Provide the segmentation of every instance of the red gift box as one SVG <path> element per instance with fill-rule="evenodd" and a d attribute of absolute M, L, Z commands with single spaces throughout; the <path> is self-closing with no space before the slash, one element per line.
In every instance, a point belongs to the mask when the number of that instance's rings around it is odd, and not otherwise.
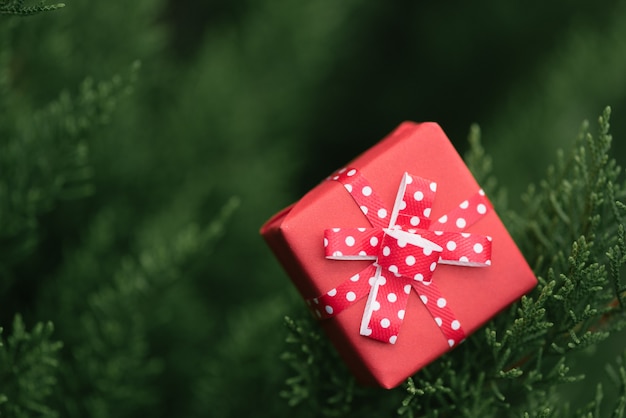
<path fill-rule="evenodd" d="M 535 286 L 536 278 L 477 183 L 441 128 L 435 123 L 405 122 L 387 137 L 306 194 L 301 200 L 275 215 L 261 228 L 261 233 L 322 325 L 341 356 L 360 382 L 392 388 L 455 346 L 496 314 Z"/>

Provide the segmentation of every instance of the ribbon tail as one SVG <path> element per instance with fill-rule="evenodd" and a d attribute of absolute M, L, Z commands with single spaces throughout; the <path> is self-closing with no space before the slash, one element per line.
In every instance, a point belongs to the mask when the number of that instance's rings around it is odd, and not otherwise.
<path fill-rule="evenodd" d="M 384 270 L 379 266 L 376 271 L 376 278 L 370 292 L 362 320 L 360 334 L 387 343 L 395 344 L 404 318 L 406 307 L 411 290 L 410 279 L 402 277 L 394 276 L 391 272 Z"/>
<path fill-rule="evenodd" d="M 492 239 L 490 236 L 466 233 L 437 231 L 422 231 L 421 235 L 425 238 L 439 245 L 443 250 L 440 258 L 439 263 L 469 267 L 485 267 L 491 265 Z"/>
<path fill-rule="evenodd" d="M 375 275 L 376 269 L 373 263 L 358 273 L 352 276 L 335 288 L 330 290 L 325 294 L 316 298 L 307 299 L 306 301 L 314 316 L 319 319 L 327 319 L 336 315 L 361 299 L 367 296 L 371 287 L 369 279 Z"/>
<path fill-rule="evenodd" d="M 356 169 L 348 167 L 340 170 L 333 176 L 330 179 L 341 183 L 355 201 L 363 213 L 374 228 L 385 228 L 388 224 L 389 214 L 382 199 L 376 193 L 366 178 Z"/>
<path fill-rule="evenodd" d="M 434 320 L 445 337 L 450 347 L 456 346 L 467 337 L 456 315 L 448 305 L 448 303 L 441 291 L 434 282 L 426 283 L 425 282 L 413 281 L 412 283 L 413 287 L 420 296 L 422 302 L 432 316 Z"/>
<path fill-rule="evenodd" d="M 383 230 L 371 228 L 333 228 L 324 230 L 324 241 L 325 255 L 327 259 L 342 260 L 376 260 L 377 254 L 383 234 Z"/>

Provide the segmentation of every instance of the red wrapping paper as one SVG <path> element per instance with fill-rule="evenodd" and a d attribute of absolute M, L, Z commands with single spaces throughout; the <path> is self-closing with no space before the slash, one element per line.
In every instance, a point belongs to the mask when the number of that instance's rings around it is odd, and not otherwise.
<path fill-rule="evenodd" d="M 370 265 L 371 261 L 326 260 L 323 243 L 325 230 L 334 227 L 353 228 L 372 227 L 342 184 L 334 181 L 324 181 L 305 195 L 301 200 L 275 215 L 261 228 L 261 233 L 304 299 L 319 297 Z M 431 219 L 437 219 L 477 192 L 480 188 L 441 128 L 435 123 L 420 123 L 405 122 L 387 137 L 348 164 L 357 169 L 367 178 L 378 195 L 389 208 L 393 206 L 400 180 L 406 171 L 437 182 L 437 192 L 432 208 Z M 448 342 L 417 294 L 412 291 L 396 344 L 387 344 L 360 335 L 359 330 L 366 300 L 362 299 L 332 318 L 323 320 L 321 324 L 342 358 L 360 382 L 392 388 L 450 349 Z M 469 335 L 496 314 L 536 286 L 536 278 L 495 212 L 491 209 L 482 219 L 467 228 L 466 232 L 492 237 L 491 266 L 481 268 L 438 264 L 432 278 L 463 325 L 464 332 Z"/>

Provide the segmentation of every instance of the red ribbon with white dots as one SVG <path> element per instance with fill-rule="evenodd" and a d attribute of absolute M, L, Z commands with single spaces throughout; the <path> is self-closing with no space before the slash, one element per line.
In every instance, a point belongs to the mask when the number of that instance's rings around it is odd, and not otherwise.
<path fill-rule="evenodd" d="M 463 341 L 466 335 L 459 320 L 449 306 L 447 300 L 431 278 L 438 264 L 449 264 L 468 267 L 485 267 L 491 264 L 491 237 L 463 232 L 468 227 L 480 219 L 492 208 L 482 189 L 435 222 L 429 219 L 437 188 L 437 183 L 405 173 L 401 182 L 393 209 L 390 213 L 364 176 L 355 168 L 344 168 L 329 178 L 344 185 L 372 226 L 360 228 L 334 228 L 325 230 L 324 243 L 326 258 L 336 260 L 373 260 L 372 264 L 320 297 L 308 299 L 307 303 L 319 319 L 326 319 L 334 316 L 364 297 L 368 297 L 361 324 L 360 334 L 380 341 L 395 344 L 405 315 L 405 311 L 411 289 L 415 290 L 439 327 L 451 347 Z"/>

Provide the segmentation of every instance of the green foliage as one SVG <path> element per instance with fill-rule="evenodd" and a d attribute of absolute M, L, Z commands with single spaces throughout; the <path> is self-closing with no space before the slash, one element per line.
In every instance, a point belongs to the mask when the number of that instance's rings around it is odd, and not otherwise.
<path fill-rule="evenodd" d="M 53 281 L 46 285 L 40 305 L 41 312 L 51 312 L 53 307 L 58 307 L 52 317 L 56 322 L 68 325 L 57 333 L 65 342 L 63 378 L 55 394 L 63 416 L 121 417 L 134 415 L 140 410 L 152 407 L 157 401 L 155 385 L 166 364 L 150 347 L 158 341 L 167 346 L 162 329 L 172 326 L 168 294 L 180 292 L 190 283 L 180 283 L 188 277 L 191 263 L 201 253 L 207 251 L 214 240 L 221 235 L 224 223 L 237 206 L 237 200 L 231 200 L 214 221 L 202 229 L 196 224 L 183 225 L 174 236 L 159 236 L 149 227 L 139 233 L 137 247 L 132 253 L 120 258 L 114 250 L 114 242 L 121 237 L 112 236 L 111 231 L 115 231 L 115 216 L 107 210 L 97 218 L 87 237 L 86 246 L 90 251 L 79 250 L 67 256 L 66 266 Z"/>
<path fill-rule="evenodd" d="M 16 263 L 20 262 L 32 252 L 38 241 L 38 217 L 52 209 L 59 200 L 86 197 L 93 192 L 91 181 L 92 171 L 88 161 L 88 142 L 90 131 L 97 129 L 108 121 L 119 100 L 128 93 L 139 64 L 135 64 L 129 75 L 113 77 L 110 81 L 96 82 L 87 78 L 81 85 L 77 94 L 62 93 L 58 99 L 33 114 L 13 112 L 5 116 L 3 127 L 3 140 L 0 146 L 0 163 L 3 173 L 0 183 L 0 249 L 0 271 L 6 272 Z M 4 108 L 11 109 L 8 103 L 10 96 L 4 96 Z M 8 282 L 5 276 L 4 285 Z"/>
<path fill-rule="evenodd" d="M 51 5 L 46 5 L 45 0 L 36 5 L 30 6 L 24 4 L 24 0 L 4 0 L 0 2 L 0 14 L 13 15 L 25 16 L 58 9 L 65 7 L 65 3 L 59 3 Z"/>
<path fill-rule="evenodd" d="M 209 345 L 193 358 L 194 368 L 201 373 L 187 373 L 185 377 L 191 381 L 181 382 L 192 391 L 193 396 L 188 400 L 183 409 L 191 411 L 185 415 L 202 417 L 207 415 L 207 411 L 216 416 L 243 416 L 251 411 L 250 403 L 261 405 L 262 410 L 256 413 L 267 416 L 283 416 L 288 408 L 280 392 L 288 373 L 281 365 L 280 356 L 284 346 L 283 338 L 271 339 L 268 335 L 283 335 L 281 319 L 289 308 L 284 293 L 272 297 L 231 310 L 228 318 L 218 315 L 218 319 L 209 331 L 211 336 Z M 246 391 L 248 402 L 242 402 L 238 394 Z"/>
<path fill-rule="evenodd" d="M 570 157 L 562 156 L 543 183 L 537 181 L 557 146 L 568 149 L 578 121 L 605 103 L 613 103 L 617 115 L 624 112 L 623 46 L 625 2 L 610 0 L 591 6 L 580 0 L 554 2 L 536 9 L 525 2 L 455 5 L 401 1 L 394 4 L 328 0 L 207 2 L 140 0 L 125 3 L 73 1 L 57 13 L 40 13 L 25 20 L 16 16 L 58 8 L 62 4 L 0 0 L 0 239 L 0 324 L 8 331 L 0 349 L 0 415 L 84 417 L 325 416 L 623 416 L 625 358 L 611 361 L 622 352 L 625 301 L 624 186 L 608 153 L 608 120 L 604 115 L 599 136 L 582 135 Z M 540 286 L 453 351 L 391 391 L 361 387 L 350 376 L 257 235 L 258 226 L 274 212 L 294 200 L 331 171 L 371 145 L 404 119 L 438 121 L 455 141 L 472 121 L 480 121 L 486 133 L 483 150 L 477 126 L 472 127 L 467 161 L 540 278 Z M 515 198 L 531 179 L 539 185 L 521 201 Z M 620 137 L 626 132 L 617 117 L 611 132 Z M 18 318 L 26 324 L 52 323 L 25 331 Z M 623 145 L 616 140 L 614 156 L 623 158 Z"/>
<path fill-rule="evenodd" d="M 195 219 L 207 191 L 191 185 L 178 191 L 179 197 L 193 195 L 195 200 L 173 201 L 129 234 L 126 223 L 128 212 L 126 207 L 113 199 L 96 204 L 99 161 L 90 154 L 100 149 L 103 135 L 118 108 L 127 106 L 136 81 L 139 64 L 107 81 L 95 82 L 90 77 L 81 83 L 77 93 L 62 92 L 59 98 L 37 110 L 34 104 L 25 98 L 14 69 L 23 56 L 14 50 L 12 36 L 21 31 L 19 24 L 3 26 L 2 74 L 0 165 L 0 230 L 3 307 L 0 317 L 7 317 L 13 308 L 25 309 L 30 317 L 45 317 L 60 325 L 55 336 L 65 344 L 65 350 L 51 358 L 51 352 L 60 346 L 47 341 L 53 325 L 35 327 L 32 340 L 40 344 L 25 352 L 26 361 L 10 350 L 2 359 L 0 365 L 7 369 L 0 380 L 4 411 L 9 416 L 73 416 L 114 417 L 133 416 L 141 409 L 168 413 L 155 406 L 157 401 L 167 398 L 181 382 L 172 373 L 162 379 L 163 370 L 171 367 L 163 350 L 172 344 L 169 340 L 180 326 L 173 321 L 194 305 L 201 316 L 205 315 L 193 277 L 198 277 L 198 262 L 224 232 L 226 220 L 239 204 L 233 197 L 205 223 Z M 15 349 L 13 342 L 30 338 L 17 318 L 8 349 Z M 201 334 L 194 343 L 198 348 L 209 345 L 210 335 Z M 56 222 L 63 212 L 64 224 Z M 174 401 L 172 408 L 181 406 Z"/>
<path fill-rule="evenodd" d="M 41 323 L 36 324 L 30 332 L 26 330 L 24 323 L 20 315 L 16 315 L 13 321 L 11 334 L 5 339 L 0 337 L 0 416 L 23 418 L 32 417 L 58 417 L 57 412 L 50 407 L 49 398 L 57 382 L 58 357 L 62 344 L 52 339 L 53 325 L 49 322 L 45 324 Z"/>
<path fill-rule="evenodd" d="M 304 403 L 308 410 L 328 416 L 341 416 L 350 410 L 350 404 L 354 395 L 355 385 L 353 379 L 346 378 L 346 368 L 337 366 L 339 360 L 335 353 L 330 350 L 327 341 L 302 320 L 296 321 L 288 317 L 284 319 L 289 333 L 286 341 L 289 346 L 296 349 L 285 352 L 282 357 L 295 372 L 294 376 L 286 380 L 288 389 L 281 393 L 291 407 Z M 320 379 L 321 375 L 325 379 Z"/>
<path fill-rule="evenodd" d="M 577 411 L 577 416 L 592 418 L 608 416 L 615 418 L 623 418 L 626 414 L 626 370 L 624 366 L 624 361 L 626 358 L 626 353 L 618 358 L 615 365 L 607 363 L 606 370 L 611 379 L 611 383 L 618 388 L 618 392 L 616 398 L 615 406 L 610 409 L 601 409 L 602 403 L 605 395 L 602 384 L 597 385 L 594 399 L 582 408 Z"/>
<path fill-rule="evenodd" d="M 626 1 L 611 1 L 602 5 L 596 3 L 587 11 L 576 17 L 558 36 L 558 45 L 548 51 L 547 55 L 511 85 L 489 119 L 480 119 L 482 128 L 489 133 L 488 149 L 495 158 L 494 175 L 499 178 L 508 178 L 507 187 L 510 196 L 519 196 L 531 182 L 538 183 L 543 176 L 545 167 L 553 163 L 553 153 L 559 149 L 570 150 L 572 136 L 576 134 L 581 120 L 588 118 L 609 103 L 619 114 L 625 102 L 622 93 L 625 87 L 626 56 L 618 52 L 623 48 L 626 37 L 626 28 L 623 23 L 626 12 Z M 614 141 L 614 154 L 623 167 L 626 163 L 626 141 Z M 626 134 L 623 125 L 616 117 L 612 130 L 616 137 L 621 138 Z M 597 20 L 589 17 L 594 13 L 601 13 L 603 8 L 611 11 L 605 17 Z M 523 207 L 512 201 L 518 211 Z M 542 151 L 538 152 L 536 147 L 540 147 Z"/>
<path fill-rule="evenodd" d="M 479 125 L 475 124 L 470 127 L 470 131 L 468 137 L 468 141 L 470 148 L 464 157 L 465 162 L 476 180 L 481 186 L 498 212 L 504 212 L 508 206 L 508 202 L 506 190 L 498 187 L 497 179 L 492 175 L 493 163 L 491 156 L 487 154 L 481 142 L 481 131 Z"/>

